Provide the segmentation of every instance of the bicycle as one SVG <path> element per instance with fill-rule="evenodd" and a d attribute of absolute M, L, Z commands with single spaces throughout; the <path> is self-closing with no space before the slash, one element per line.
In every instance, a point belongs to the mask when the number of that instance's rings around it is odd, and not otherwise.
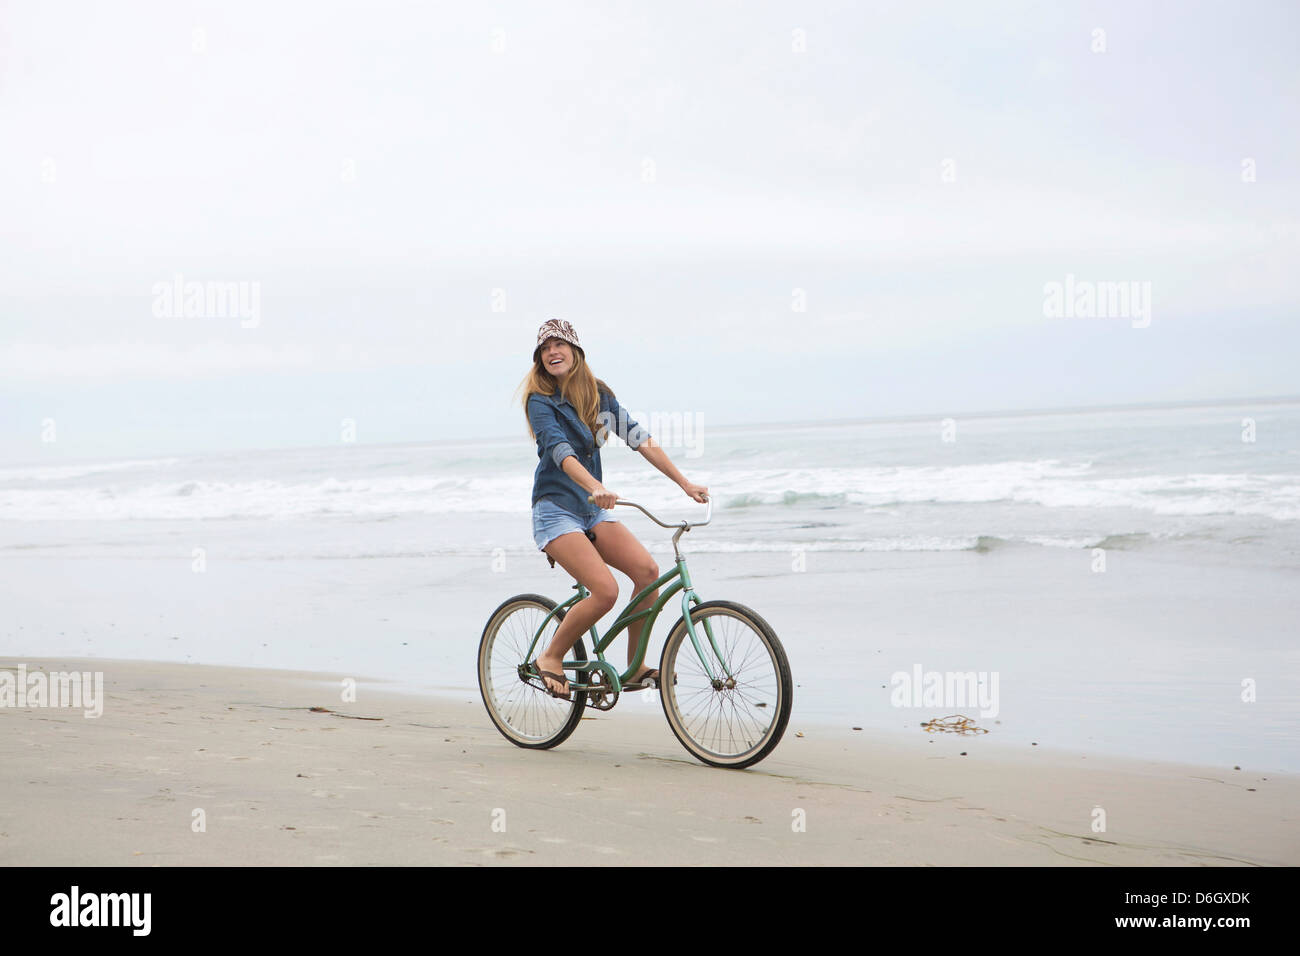
<path fill-rule="evenodd" d="M 707 765 L 737 769 L 754 765 L 773 751 L 786 729 L 792 704 L 792 677 L 785 651 L 770 625 L 752 609 L 731 601 L 700 601 L 677 543 L 683 533 L 710 523 L 713 499 L 708 499 L 705 521 L 665 523 L 636 502 L 618 499 L 615 504 L 635 507 L 661 527 L 677 529 L 672 538 L 675 566 L 632 597 L 602 638 L 593 624 L 589 631 L 596 659 L 588 659 L 582 637 L 574 644 L 562 666 L 569 680 L 571 699 L 551 697 L 532 663 L 552 638 L 567 609 L 590 594 L 578 581 L 572 584 L 577 593 L 561 604 L 539 594 L 520 594 L 506 600 L 490 616 L 480 641 L 477 672 L 483 701 L 494 726 L 511 742 L 526 749 L 549 749 L 565 741 L 576 728 L 587 705 L 604 712 L 616 706 L 625 683 L 642 667 L 655 619 L 670 599 L 681 591 L 682 615 L 668 635 L 661 656 L 658 685 L 663 710 L 672 731 L 688 752 Z M 605 659 L 604 652 L 624 629 L 644 617 L 634 661 L 623 674 Z M 649 609 L 632 613 L 636 605 L 662 586 L 668 585 Z"/>

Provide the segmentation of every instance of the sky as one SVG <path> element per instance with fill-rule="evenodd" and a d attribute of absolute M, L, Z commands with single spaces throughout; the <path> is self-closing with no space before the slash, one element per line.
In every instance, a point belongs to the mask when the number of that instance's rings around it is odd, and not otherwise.
<path fill-rule="evenodd" d="M 0 3 L 0 457 L 20 462 L 333 444 L 347 428 L 364 443 L 527 435 L 516 395 L 543 320 L 560 316 L 576 326 L 591 366 L 630 409 L 722 425 L 1296 395 L 1300 352 L 1300 64 L 1294 55 L 1300 8 L 1288 2 L 958 3 L 278 3 Z M 1079 294 L 1077 314 L 1050 314 L 1052 286 Z M 1105 311 L 1103 283 L 1121 283 L 1132 296 Z"/>

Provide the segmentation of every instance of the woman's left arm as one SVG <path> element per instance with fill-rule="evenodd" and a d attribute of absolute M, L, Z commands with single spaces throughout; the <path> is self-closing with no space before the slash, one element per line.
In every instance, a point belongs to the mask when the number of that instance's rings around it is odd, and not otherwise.
<path fill-rule="evenodd" d="M 664 451 L 652 437 L 647 437 L 645 441 L 636 449 L 647 461 L 677 484 L 694 500 L 698 502 L 706 502 L 708 490 L 706 486 L 695 484 L 689 481 L 683 476 Z"/>
<path fill-rule="evenodd" d="M 609 416 L 607 423 L 627 445 L 637 451 L 656 468 L 676 483 L 696 502 L 707 501 L 707 487 L 690 482 L 684 477 L 649 433 L 631 418 L 611 392 L 606 394 L 607 410 L 601 414 Z"/>

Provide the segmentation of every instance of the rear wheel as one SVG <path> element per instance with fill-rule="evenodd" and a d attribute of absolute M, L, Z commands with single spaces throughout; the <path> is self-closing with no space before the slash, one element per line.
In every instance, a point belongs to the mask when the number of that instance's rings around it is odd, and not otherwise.
<path fill-rule="evenodd" d="M 542 686 L 539 678 L 526 679 L 522 669 L 531 661 L 526 656 L 543 621 L 557 605 L 551 599 L 535 594 L 523 594 L 508 599 L 492 613 L 482 635 L 478 658 L 478 676 L 482 698 L 491 720 L 503 736 L 520 747 L 535 749 L 552 748 L 567 739 L 578 725 L 586 703 L 586 691 L 570 690 L 572 700 L 551 697 Z M 550 619 L 533 648 L 533 659 L 549 645 L 565 612 L 561 612 Z M 568 660 L 586 661 L 585 649 L 580 638 L 567 655 Z M 565 672 L 571 685 L 578 679 L 575 672 Z"/>
<path fill-rule="evenodd" d="M 778 745 L 788 722 L 792 703 L 792 676 L 785 653 L 772 628 L 753 610 L 733 602 L 713 601 L 696 605 L 690 613 L 700 648 L 708 663 L 707 670 L 691 641 L 684 618 L 679 620 L 666 641 L 662 655 L 660 690 L 663 708 L 671 729 L 688 751 L 707 765 L 740 769 L 762 760 Z M 715 640 L 710 643 L 706 622 Z"/>

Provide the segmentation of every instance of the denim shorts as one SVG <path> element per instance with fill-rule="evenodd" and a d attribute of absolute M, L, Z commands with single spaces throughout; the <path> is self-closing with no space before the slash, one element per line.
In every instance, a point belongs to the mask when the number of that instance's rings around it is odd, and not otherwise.
<path fill-rule="evenodd" d="M 592 507 L 591 511 L 581 515 L 576 515 L 547 498 L 543 498 L 534 504 L 532 510 L 534 539 L 539 551 L 543 551 L 548 544 L 562 534 L 573 532 L 586 532 L 599 523 L 606 521 L 617 521 L 611 511 Z"/>

